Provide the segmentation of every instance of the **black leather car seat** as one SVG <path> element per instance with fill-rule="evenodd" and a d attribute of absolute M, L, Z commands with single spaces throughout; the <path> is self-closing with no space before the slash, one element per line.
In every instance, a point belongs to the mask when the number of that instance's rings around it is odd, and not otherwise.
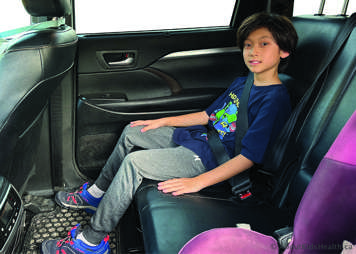
<path fill-rule="evenodd" d="M 288 146 L 287 152 L 283 154 L 282 163 L 277 163 L 283 173 L 275 176 L 277 182 L 280 176 L 287 176 L 287 180 L 282 182 L 261 194 L 276 192 L 272 200 L 266 199 L 261 202 L 248 199 L 244 201 L 219 195 L 217 188 L 177 197 L 160 192 L 155 181 L 144 181 L 135 194 L 135 207 L 138 211 L 145 251 L 149 253 L 178 253 L 180 248 L 190 239 L 201 232 L 214 228 L 233 227 L 238 223 L 249 223 L 252 229 L 263 234 L 271 235 L 276 230 L 292 225 L 296 210 L 308 184 L 321 160 L 343 126 L 355 110 L 354 96 L 356 87 L 356 69 L 355 64 L 356 54 L 354 47 L 356 40 L 356 31 L 354 26 L 353 31 L 331 64 L 325 76 L 321 81 L 323 85 L 309 98 L 311 106 L 307 107 L 293 127 L 295 131 L 291 138 L 280 140 L 287 142 Z M 304 17 L 293 20 L 300 37 L 298 53 L 303 55 L 299 58 L 294 58 L 288 67 L 287 73 L 306 82 L 312 83 L 324 60 L 322 52 L 326 53 L 332 48 L 336 37 L 343 28 L 346 20 L 342 17 L 333 18 L 321 17 Z M 320 24 L 323 28 L 323 33 L 318 35 L 317 30 Z M 305 90 L 306 85 L 302 90 L 294 89 L 295 93 Z M 278 154 L 280 150 L 275 150 L 270 154 Z M 126 222 L 119 227 L 130 225 Z M 307 53 L 317 51 L 316 55 Z M 319 56 L 319 61 L 313 59 Z"/>
<path fill-rule="evenodd" d="M 43 152 L 38 151 L 40 137 L 42 132 L 50 130 L 42 128 L 48 116 L 46 116 L 49 98 L 54 91 L 73 68 L 75 54 L 77 43 L 77 35 L 72 28 L 64 24 L 64 17 L 72 12 L 70 0 L 23 0 L 24 7 L 31 16 L 40 17 L 46 17 L 49 21 L 2 33 L 0 40 L 0 175 L 5 177 L 19 190 L 23 190 L 30 176 L 36 173 L 37 161 L 39 160 L 42 152 L 48 153 L 49 149 Z"/>

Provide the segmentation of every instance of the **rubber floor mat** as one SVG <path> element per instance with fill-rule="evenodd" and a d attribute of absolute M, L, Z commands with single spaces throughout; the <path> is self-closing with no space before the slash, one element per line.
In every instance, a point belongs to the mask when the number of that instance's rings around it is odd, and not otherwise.
<path fill-rule="evenodd" d="M 50 212 L 46 212 L 37 214 L 32 218 L 30 225 L 26 233 L 24 243 L 23 254 L 36 254 L 40 253 L 40 247 L 43 241 L 49 239 L 60 239 L 65 238 L 72 227 L 79 223 L 84 226 L 89 222 L 91 215 L 83 211 L 75 211 L 66 209 L 56 206 L 55 209 Z M 110 246 L 112 254 L 117 254 L 118 250 L 117 246 L 118 232 L 115 231 L 110 234 Z"/>

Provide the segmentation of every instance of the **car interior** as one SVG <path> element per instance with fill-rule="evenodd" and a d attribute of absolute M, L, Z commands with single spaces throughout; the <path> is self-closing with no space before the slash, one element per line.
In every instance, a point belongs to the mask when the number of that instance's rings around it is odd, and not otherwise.
<path fill-rule="evenodd" d="M 313 226 L 320 238 L 305 237 L 303 241 L 335 247 L 327 249 L 300 248 L 298 253 L 341 253 L 344 239 L 356 245 L 356 205 L 356 190 L 338 179 L 335 172 L 342 172 L 344 166 L 334 166 L 325 170 L 319 165 L 356 109 L 356 49 L 355 10 L 350 9 L 354 0 L 342 2 L 342 10 L 331 14 L 324 14 L 325 0 L 318 1 L 319 7 L 315 12 L 298 15 L 292 14 L 296 0 L 265 0 L 234 1 L 231 18 L 227 26 L 134 31 L 78 33 L 76 17 L 79 13 L 78 0 L 22 0 L 22 5 L 31 18 L 31 25 L 0 32 L 0 253 L 38 253 L 42 242 L 47 239 L 65 238 L 71 227 L 79 223 L 88 224 L 91 216 L 84 211 L 72 211 L 58 206 L 53 199 L 58 190 L 75 190 L 85 182 L 95 180 L 114 147 L 125 126 L 132 121 L 158 118 L 201 111 L 207 108 L 231 83 L 237 77 L 247 75 L 248 71 L 243 61 L 242 52 L 236 45 L 236 31 L 242 21 L 253 13 L 270 12 L 284 15 L 291 19 L 299 38 L 297 47 L 280 77 L 288 89 L 293 108 L 292 114 L 274 144 L 269 148 L 266 163 L 251 173 L 253 196 L 246 198 L 234 195 L 228 183 L 214 185 L 196 193 L 174 196 L 158 191 L 156 181 L 145 179 L 139 188 L 131 205 L 110 236 L 111 253 L 177 253 L 194 237 L 209 230 L 223 228 L 235 228 L 237 224 L 248 224 L 253 231 L 275 239 L 281 254 L 293 238 L 302 237 Z M 315 201 L 327 195 L 337 195 L 347 189 L 347 205 L 329 203 L 327 208 Z M 323 181 L 323 177 L 329 178 L 327 184 L 309 186 L 311 182 Z M 327 221 L 304 225 L 303 221 L 313 221 L 320 217 Z M 334 220 L 338 220 L 336 226 L 320 227 Z M 337 187 L 333 193 L 323 190 L 333 185 Z M 325 210 L 334 211 L 332 215 L 321 217 Z M 348 151 L 355 150 L 353 146 L 347 146 Z M 252 243 L 248 248 L 252 252 L 254 248 Z M 248 253 L 237 249 L 235 253 Z M 105 5 L 105 1 L 95 3 Z"/>

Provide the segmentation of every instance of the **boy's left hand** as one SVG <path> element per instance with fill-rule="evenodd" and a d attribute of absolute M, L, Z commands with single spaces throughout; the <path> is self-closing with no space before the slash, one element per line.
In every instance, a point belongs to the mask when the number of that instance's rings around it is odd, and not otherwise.
<path fill-rule="evenodd" d="M 202 189 L 199 185 L 198 181 L 194 178 L 178 178 L 176 179 L 172 179 L 162 182 L 161 181 L 158 185 L 158 190 L 159 190 L 165 193 L 172 193 L 172 195 L 176 196 L 187 193 L 191 193 L 200 191 Z"/>

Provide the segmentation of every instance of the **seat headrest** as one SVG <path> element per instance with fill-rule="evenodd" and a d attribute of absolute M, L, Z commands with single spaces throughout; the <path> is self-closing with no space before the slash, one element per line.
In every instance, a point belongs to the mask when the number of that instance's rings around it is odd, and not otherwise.
<path fill-rule="evenodd" d="M 71 13 L 71 0 L 22 0 L 22 2 L 27 12 L 32 16 L 39 17 L 43 16 L 50 17 L 62 17 Z"/>

